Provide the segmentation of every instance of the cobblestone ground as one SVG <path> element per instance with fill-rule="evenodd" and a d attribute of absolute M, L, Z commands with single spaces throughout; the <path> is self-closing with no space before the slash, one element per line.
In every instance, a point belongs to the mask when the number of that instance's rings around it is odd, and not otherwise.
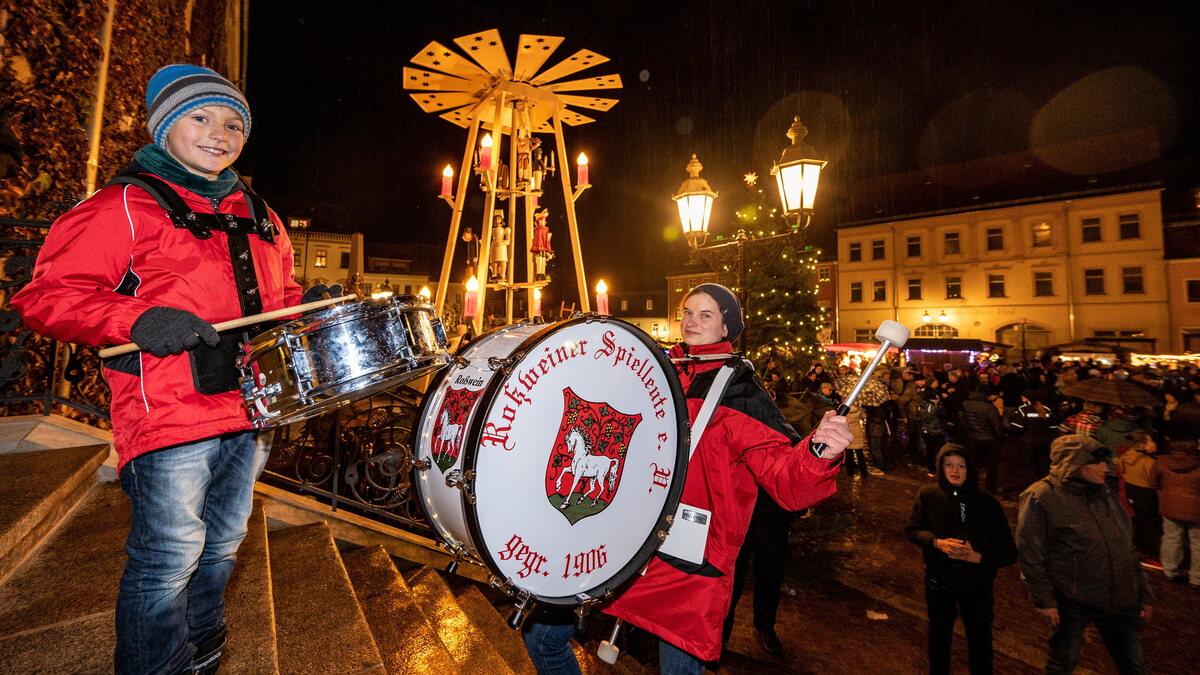
<path fill-rule="evenodd" d="M 751 625 L 752 609 L 748 592 L 737 608 L 737 625 L 717 672 L 724 674 L 801 673 L 918 673 L 927 671 L 925 652 L 926 627 L 922 564 L 919 550 L 908 541 L 903 531 L 918 488 L 930 480 L 922 470 L 900 467 L 887 476 L 855 480 L 841 476 L 837 495 L 814 509 L 812 517 L 795 521 L 792 530 L 792 561 L 776 629 L 788 652 L 784 658 L 772 658 L 759 643 Z M 1150 582 L 1158 600 L 1152 622 L 1142 631 L 1143 648 L 1153 673 L 1182 675 L 1200 672 L 1200 593 L 1183 584 L 1169 584 L 1160 572 L 1150 571 Z M 996 581 L 995 664 L 997 673 L 1041 673 L 1049 627 L 1032 608 L 1015 565 L 1001 571 Z M 1090 627 L 1076 673 L 1116 673 L 1096 632 Z M 954 672 L 967 673 L 965 640 L 959 627 L 953 649 Z M 1016 520 L 1016 503 L 1004 502 L 1014 528 Z M 886 615 L 886 619 L 869 619 L 868 612 Z"/>

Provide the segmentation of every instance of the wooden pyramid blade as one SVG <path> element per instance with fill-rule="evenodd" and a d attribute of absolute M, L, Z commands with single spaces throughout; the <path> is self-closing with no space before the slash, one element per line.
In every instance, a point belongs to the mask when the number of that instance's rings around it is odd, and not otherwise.
<path fill-rule="evenodd" d="M 415 68 L 405 67 L 402 72 L 405 89 L 412 90 L 437 91 L 461 91 L 466 92 L 479 90 L 480 86 L 478 82 L 443 74 L 431 72 Z"/>
<path fill-rule="evenodd" d="M 607 62 L 609 59 L 595 52 L 585 49 L 579 51 L 555 65 L 529 82 L 536 86 L 557 80 L 595 65 Z"/>
<path fill-rule="evenodd" d="M 558 92 L 563 91 L 576 91 L 594 89 L 607 89 L 622 88 L 621 78 L 617 73 L 612 75 L 602 76 L 580 80 L 575 80 L 546 85 L 541 87 L 543 90 Z"/>
<path fill-rule="evenodd" d="M 493 75 L 500 75 L 512 79 L 512 69 L 499 32 L 496 28 L 478 33 L 457 38 L 454 41 L 468 56 Z"/>
<path fill-rule="evenodd" d="M 418 92 L 409 94 L 425 113 L 441 113 L 461 107 L 473 105 L 478 102 L 478 98 L 470 94 L 461 92 Z"/>
<path fill-rule="evenodd" d="M 434 40 L 410 60 L 416 65 L 464 78 L 478 77 L 486 78 L 489 73 L 449 48 Z"/>
<path fill-rule="evenodd" d="M 558 97 L 564 104 L 574 106 L 587 108 L 604 112 L 612 108 L 619 101 L 617 99 L 561 94 Z"/>
<path fill-rule="evenodd" d="M 470 107 L 466 107 L 444 113 L 439 116 L 461 127 L 469 127 L 472 119 L 469 115 Z"/>
<path fill-rule="evenodd" d="M 521 34 L 518 42 L 516 63 L 512 80 L 520 82 L 528 82 L 564 40 L 563 37 L 554 36 Z"/>
<path fill-rule="evenodd" d="M 594 119 L 570 109 L 564 108 L 560 114 L 560 118 L 564 124 L 571 126 L 576 126 L 596 121 Z"/>

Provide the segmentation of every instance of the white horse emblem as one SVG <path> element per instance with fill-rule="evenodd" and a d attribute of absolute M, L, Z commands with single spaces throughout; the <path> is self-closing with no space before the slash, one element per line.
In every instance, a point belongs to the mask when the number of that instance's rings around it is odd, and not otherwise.
<path fill-rule="evenodd" d="M 591 454 L 589 445 L 579 426 L 570 430 L 565 438 L 567 447 L 572 457 L 570 467 L 560 472 L 555 483 L 555 491 L 560 493 L 564 474 L 569 470 L 573 477 L 571 487 L 559 508 L 565 510 L 569 505 L 570 498 L 578 485 L 583 484 L 576 505 L 580 504 L 589 491 L 594 492 L 591 496 L 591 506 L 595 507 L 606 483 L 609 490 L 615 490 L 618 470 L 620 463 L 618 459 L 603 455 Z M 590 491 L 585 482 L 588 478 L 593 482 Z"/>
<path fill-rule="evenodd" d="M 443 410 L 440 417 L 440 429 L 437 435 L 438 447 L 438 454 L 443 456 L 451 453 L 461 443 L 461 439 L 463 428 L 463 424 L 451 424 L 448 411 Z"/>

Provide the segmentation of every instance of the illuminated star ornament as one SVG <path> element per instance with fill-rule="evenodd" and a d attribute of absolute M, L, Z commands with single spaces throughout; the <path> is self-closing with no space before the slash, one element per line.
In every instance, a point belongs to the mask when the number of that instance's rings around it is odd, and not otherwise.
<path fill-rule="evenodd" d="M 743 180 L 747 187 L 754 187 L 757 183 L 758 177 L 756 172 L 749 172 L 744 175 Z"/>

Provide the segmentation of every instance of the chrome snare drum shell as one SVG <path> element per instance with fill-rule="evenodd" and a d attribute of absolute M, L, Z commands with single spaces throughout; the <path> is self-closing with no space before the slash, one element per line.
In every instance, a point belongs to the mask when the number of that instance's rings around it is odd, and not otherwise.
<path fill-rule="evenodd" d="M 293 320 L 258 336 L 247 345 L 239 362 L 241 390 L 252 424 L 257 428 L 280 426 L 307 419 L 411 381 L 447 365 L 451 361 L 443 328 L 431 305 L 418 296 L 395 296 L 381 300 L 368 300 L 328 308 Z"/>

